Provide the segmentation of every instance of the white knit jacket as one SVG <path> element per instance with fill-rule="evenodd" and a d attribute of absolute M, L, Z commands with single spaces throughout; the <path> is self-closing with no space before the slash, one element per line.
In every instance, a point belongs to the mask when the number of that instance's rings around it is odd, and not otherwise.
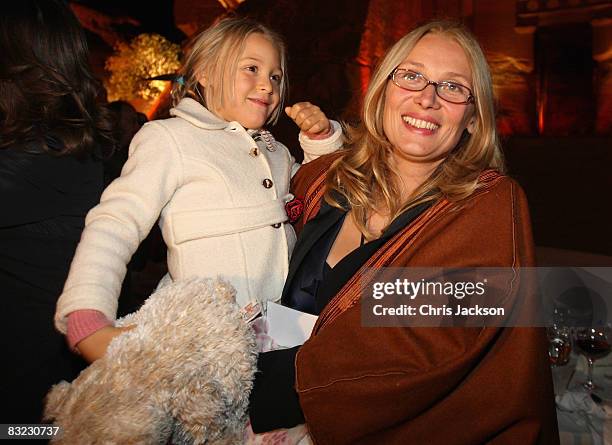
<path fill-rule="evenodd" d="M 82 237 L 75 254 L 63 292 L 58 301 L 55 322 L 58 329 L 65 334 L 67 315 L 76 310 L 91 309 L 101 311 L 110 321 L 115 319 L 121 286 L 129 260 L 158 218 L 167 249 L 168 272 L 173 280 L 192 277 L 223 277 L 237 289 L 237 301 L 241 306 L 260 299 L 278 300 L 287 274 L 289 258 L 295 242 L 295 234 L 287 219 L 284 203 L 293 198 L 289 193 L 290 178 L 298 167 L 287 148 L 277 141 L 273 141 L 274 151 L 258 148 L 256 142 L 239 123 L 222 121 L 193 99 L 183 99 L 171 112 L 173 118 L 148 122 L 135 136 L 130 146 L 128 159 L 119 178 L 110 184 L 101 196 L 101 202 L 88 213 Z M 325 140 L 312 140 L 300 134 L 300 142 L 305 153 L 305 162 L 338 149 L 342 144 L 342 132 L 338 123 L 332 122 L 334 134 Z"/>

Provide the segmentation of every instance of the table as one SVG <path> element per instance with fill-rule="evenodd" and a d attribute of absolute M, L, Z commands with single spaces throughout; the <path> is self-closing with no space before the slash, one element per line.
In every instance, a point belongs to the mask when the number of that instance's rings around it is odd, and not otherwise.
<path fill-rule="evenodd" d="M 569 393 L 578 400 L 583 395 L 581 385 L 586 379 L 587 366 L 586 360 L 583 356 L 572 353 L 569 363 L 560 367 L 553 367 L 553 380 L 557 397 L 557 413 L 561 445 L 612 445 L 612 354 L 595 362 L 594 373 L 594 382 L 596 386 L 594 393 L 603 400 L 601 404 L 591 404 L 591 400 L 584 396 L 585 406 L 590 405 L 590 411 L 579 409 L 569 411 L 559 406 L 560 398 Z M 596 417 L 607 414 L 607 421 Z M 565 398 L 565 402 L 571 399 Z"/>

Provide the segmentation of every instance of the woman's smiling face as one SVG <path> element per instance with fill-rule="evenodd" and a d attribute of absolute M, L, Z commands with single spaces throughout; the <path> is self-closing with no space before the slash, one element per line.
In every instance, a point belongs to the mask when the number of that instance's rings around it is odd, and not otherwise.
<path fill-rule="evenodd" d="M 430 164 L 433 170 L 458 143 L 464 130 L 472 131 L 475 121 L 473 104 L 455 104 L 446 101 L 437 96 L 433 85 L 428 85 L 423 91 L 410 91 L 402 89 L 389 80 L 385 94 L 383 121 L 384 133 L 392 145 L 395 160 L 400 168 L 404 164 Z M 399 68 L 406 69 L 419 73 L 433 81 L 452 81 L 472 88 L 472 79 L 470 66 L 466 54 L 459 44 L 452 39 L 441 34 L 428 34 L 421 38 L 403 61 L 399 64 Z"/>

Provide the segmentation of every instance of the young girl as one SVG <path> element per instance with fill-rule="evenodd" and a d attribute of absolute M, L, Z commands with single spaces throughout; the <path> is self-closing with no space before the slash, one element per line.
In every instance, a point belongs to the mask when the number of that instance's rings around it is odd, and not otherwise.
<path fill-rule="evenodd" d="M 103 193 L 100 204 L 91 210 L 56 311 L 55 326 L 68 337 L 69 344 L 91 362 L 102 356 L 111 340 L 125 329 L 113 327 L 121 284 L 130 258 L 158 218 L 168 250 L 167 258 L 169 277 L 174 280 L 195 276 L 223 276 L 237 289 L 237 304 L 242 305 L 280 297 L 295 239 L 293 228 L 287 222 L 285 204 L 293 198 L 288 192 L 290 179 L 298 167 L 285 146 L 278 142 L 262 126 L 277 122 L 287 88 L 285 46 L 279 36 L 258 23 L 240 17 L 223 20 L 196 37 L 182 69 L 178 85 L 173 92 L 176 107 L 171 110 L 172 119 L 149 122 L 135 136 L 130 147 L 130 155 L 119 177 Z M 301 129 L 300 139 L 306 162 L 340 147 L 342 135 L 339 124 L 330 122 L 318 108 L 307 102 L 285 109 Z"/>

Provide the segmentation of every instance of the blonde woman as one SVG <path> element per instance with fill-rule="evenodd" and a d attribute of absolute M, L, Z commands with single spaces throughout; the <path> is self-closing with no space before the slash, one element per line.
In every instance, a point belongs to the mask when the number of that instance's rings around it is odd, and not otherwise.
<path fill-rule="evenodd" d="M 469 444 L 492 443 L 550 444 L 558 442 L 550 376 L 543 333 L 533 328 L 364 328 L 360 308 L 361 282 L 357 279 L 367 267 L 522 267 L 535 265 L 527 202 L 520 186 L 503 174 L 504 164 L 496 134 L 490 74 L 478 42 L 462 26 L 445 22 L 431 22 L 412 31 L 391 48 L 372 77 L 364 102 L 361 126 L 350 131 L 348 148 L 340 153 L 323 157 L 301 170 L 292 181 L 294 194 L 305 197 L 306 206 L 283 294 L 283 304 L 320 315 L 311 337 L 302 347 L 259 354 L 259 368 L 251 398 L 250 417 L 255 433 L 305 423 L 316 444 Z"/>

